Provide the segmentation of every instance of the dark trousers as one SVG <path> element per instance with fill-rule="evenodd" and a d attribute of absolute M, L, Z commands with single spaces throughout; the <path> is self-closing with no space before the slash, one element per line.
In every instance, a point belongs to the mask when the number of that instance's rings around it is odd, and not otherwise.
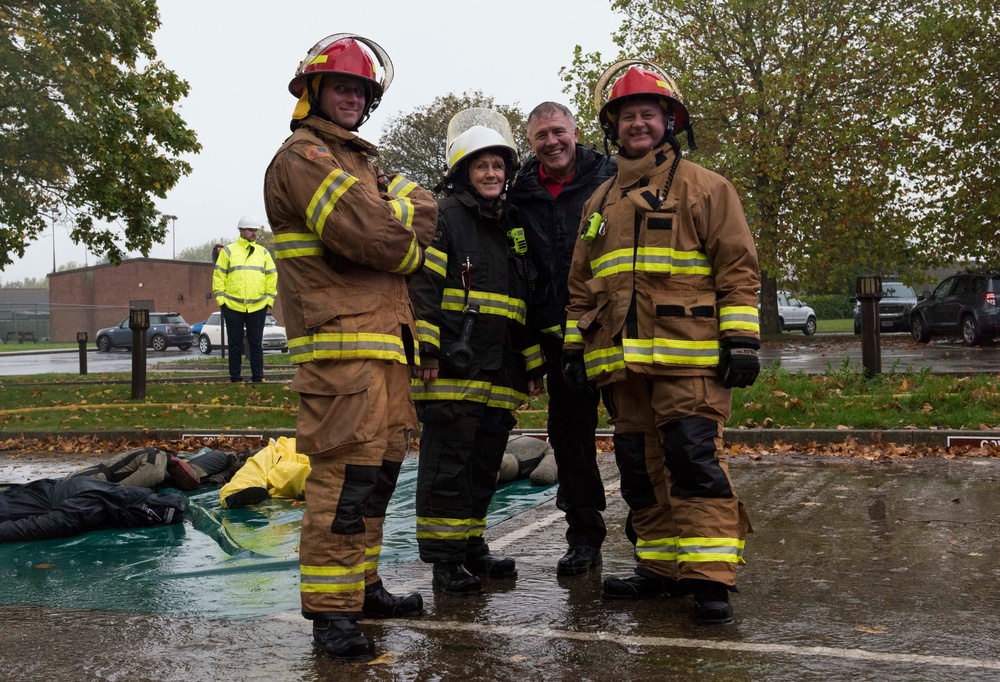
<path fill-rule="evenodd" d="M 417 538 L 420 557 L 425 562 L 456 562 L 489 554 L 489 548 L 483 537 L 489 507 L 497 487 L 497 478 L 508 437 L 515 420 L 508 410 L 467 401 L 418 401 L 417 410 L 422 423 L 416 494 Z"/>
<path fill-rule="evenodd" d="M 229 361 L 229 372 L 231 380 L 236 381 L 241 378 L 241 369 L 244 337 L 248 340 L 249 350 L 249 356 L 252 379 L 257 382 L 263 379 L 264 369 L 262 340 L 266 317 L 266 308 L 251 312 L 239 312 L 224 306 L 221 309 L 224 317 L 228 339 Z"/>
<path fill-rule="evenodd" d="M 544 339 L 543 345 L 546 361 L 548 404 L 548 436 L 555 455 L 558 477 L 557 507 L 565 513 L 568 526 L 566 536 L 569 546 L 584 544 L 599 549 L 608 533 L 601 513 L 606 507 L 605 489 L 597 463 L 595 436 L 598 420 L 599 391 L 591 385 L 584 393 L 573 390 L 563 380 L 561 365 L 561 344 Z"/>

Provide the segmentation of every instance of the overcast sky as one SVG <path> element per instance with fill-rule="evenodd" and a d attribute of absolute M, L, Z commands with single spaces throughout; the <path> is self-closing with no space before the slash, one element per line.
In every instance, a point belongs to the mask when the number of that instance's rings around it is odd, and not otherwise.
<path fill-rule="evenodd" d="M 358 33 L 382 45 L 394 63 L 395 77 L 378 110 L 360 130 L 361 136 L 377 144 L 385 119 L 430 103 L 436 96 L 479 89 L 502 104 L 518 104 L 525 113 L 541 101 L 550 99 L 570 104 L 557 73 L 570 65 L 577 43 L 587 52 L 600 51 L 607 60 L 618 53 L 610 37 L 622 21 L 610 8 L 611 0 L 505 0 L 492 3 L 456 0 L 428 0 L 418 3 L 335 2 L 320 4 L 247 0 L 161 0 L 161 27 L 154 38 L 159 58 L 192 86 L 189 94 L 180 104 L 180 113 L 203 145 L 202 153 L 188 158 L 193 168 L 158 205 L 162 213 L 177 215 L 176 232 L 151 250 L 150 257 L 169 258 L 183 249 L 222 236 L 235 239 L 239 216 L 249 214 L 265 222 L 261 183 L 268 162 L 289 132 L 288 125 L 295 101 L 286 88 L 300 60 L 314 43 L 333 32 Z M 0 272 L 0 281 L 8 282 L 30 277 L 40 278 L 52 271 L 54 251 L 56 264 L 95 262 L 95 257 L 70 241 L 67 230 L 57 226 L 55 233 L 29 245 L 25 257 Z M 307 16 L 308 8 L 323 9 Z"/>

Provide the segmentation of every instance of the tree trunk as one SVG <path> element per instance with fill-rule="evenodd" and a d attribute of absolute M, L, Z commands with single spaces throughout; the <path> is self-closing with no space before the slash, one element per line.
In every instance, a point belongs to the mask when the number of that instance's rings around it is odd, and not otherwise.
<path fill-rule="evenodd" d="M 761 283 L 759 311 L 760 333 L 762 338 L 779 335 L 782 331 L 779 324 L 777 301 L 777 282 L 776 278 L 762 271 L 761 276 Z"/>

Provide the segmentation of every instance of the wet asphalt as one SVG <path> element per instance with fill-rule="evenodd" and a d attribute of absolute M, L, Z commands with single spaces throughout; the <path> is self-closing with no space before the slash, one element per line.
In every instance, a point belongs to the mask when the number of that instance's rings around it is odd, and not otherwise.
<path fill-rule="evenodd" d="M 764 453 L 730 459 L 735 488 L 749 508 L 753 527 L 733 599 L 737 624 L 721 628 L 700 628 L 691 621 L 691 600 L 659 598 L 635 602 L 605 601 L 600 596 L 601 575 L 628 575 L 635 563 L 622 529 L 627 509 L 620 496 L 612 454 L 599 455 L 608 493 L 607 536 L 601 570 L 568 579 L 555 576 L 555 562 L 565 549 L 563 517 L 551 501 L 486 530 L 492 550 L 517 559 L 518 578 L 490 581 L 479 597 L 461 598 L 438 594 L 430 588 L 430 567 L 417 561 L 387 567 L 382 576 L 391 591 L 419 590 L 425 598 L 425 616 L 407 620 L 362 622 L 383 656 L 366 665 L 348 665 L 328 659 L 311 647 L 309 624 L 295 611 L 252 620 L 174 618 L 121 611 L 85 611 L 0 605 L 0 677 L 7 680 L 67 679 L 92 680 L 608 680 L 1000 680 L 999 620 L 1000 543 L 996 501 L 1000 460 L 980 458 L 895 460 L 883 462 L 827 457 L 787 457 Z M 70 468 L 73 463 L 38 460 L 39 472 Z"/>
<path fill-rule="evenodd" d="M 996 506 L 1000 458 L 857 459 L 776 455 L 764 447 L 729 460 L 736 490 L 748 507 L 753 525 L 733 600 L 736 625 L 706 629 L 692 623 L 690 599 L 607 601 L 600 597 L 601 576 L 630 574 L 635 563 L 623 530 L 627 509 L 619 493 L 613 455 L 598 456 L 607 487 L 609 532 L 601 569 L 573 578 L 556 577 L 555 563 L 565 550 L 563 515 L 551 501 L 486 530 L 492 550 L 517 559 L 517 579 L 487 582 L 484 594 L 469 599 L 441 595 L 430 588 L 430 567 L 419 562 L 396 564 L 383 570 L 384 583 L 394 592 L 417 590 L 425 597 L 425 615 L 415 619 L 361 623 L 383 654 L 371 664 L 349 665 L 330 660 L 312 648 L 309 624 L 295 611 L 253 620 L 175 618 L 131 612 L 127 603 L 115 611 L 86 611 L 0 604 L 0 679 L 159 680 L 636 680 L 1000 680 L 1000 595 L 1000 521 Z M 996 346 L 969 348 L 948 340 L 921 347 L 902 336 L 883 337 L 882 371 L 1000 372 L 1000 349 Z M 862 364 L 858 340 L 784 335 L 782 344 L 762 349 L 763 361 L 792 371 L 823 372 Z M 59 475 L 77 467 L 78 461 L 41 457 L 29 465 L 0 451 L 0 472 L 25 478 Z"/>

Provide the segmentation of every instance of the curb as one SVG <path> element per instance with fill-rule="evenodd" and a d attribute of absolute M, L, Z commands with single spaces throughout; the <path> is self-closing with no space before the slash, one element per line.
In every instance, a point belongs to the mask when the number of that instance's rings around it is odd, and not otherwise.
<path fill-rule="evenodd" d="M 922 445 L 948 448 L 953 444 L 1000 447 L 1000 431 L 907 429 L 889 430 L 834 429 L 735 429 L 725 428 L 724 439 L 727 444 L 741 443 L 746 445 L 765 446 L 778 443 L 792 445 L 829 444 L 845 443 L 849 440 L 859 445 Z M 167 441 L 198 437 L 252 438 L 264 441 L 283 437 L 295 437 L 295 429 L 247 430 L 199 430 L 164 429 L 160 430 L 58 431 L 0 431 L 0 439 L 35 439 L 93 437 L 108 441 L 150 438 Z M 545 436 L 545 430 L 513 429 L 511 434 Z M 600 438 L 609 438 L 614 435 L 611 429 L 598 429 L 595 435 Z M 954 439 L 963 439 L 955 444 Z"/>

